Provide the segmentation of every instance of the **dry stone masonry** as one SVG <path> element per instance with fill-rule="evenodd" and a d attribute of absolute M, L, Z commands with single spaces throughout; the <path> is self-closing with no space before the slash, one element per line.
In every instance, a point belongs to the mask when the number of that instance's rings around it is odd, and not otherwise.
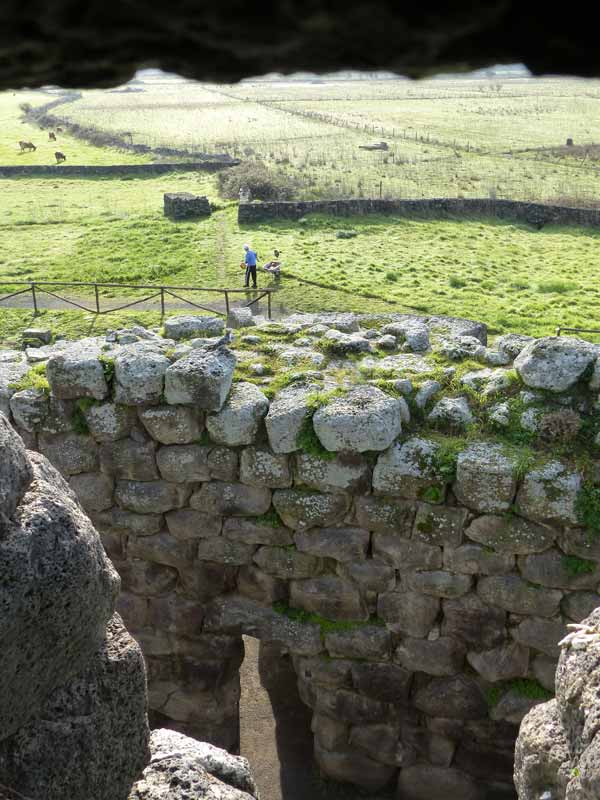
<path fill-rule="evenodd" d="M 559 645 L 569 623 L 578 623 L 600 604 L 600 471 L 599 347 L 576 339 L 506 335 L 489 344 L 484 324 L 452 318 L 337 314 L 295 315 L 276 324 L 256 317 L 225 338 L 222 320 L 191 316 L 166 320 L 163 335 L 139 327 L 73 343 L 63 341 L 0 356 L 0 402 L 26 443 L 53 462 L 92 519 L 124 585 L 116 607 L 143 650 L 148 671 L 151 721 L 234 750 L 238 744 L 239 667 L 243 657 L 242 633 L 281 643 L 292 656 L 302 700 L 312 709 L 315 756 L 325 775 L 375 791 L 397 783 L 399 800 L 502 800 L 513 797 L 513 752 L 522 717 L 552 696 Z M 2 477 L 0 488 L 10 509 L 24 491 L 19 479 Z M 79 625 L 76 634 L 90 653 L 96 645 Z M 166 780 L 158 760 L 154 784 Z M 30 658 L 15 641 L 15 658 Z M 47 669 L 39 680 L 54 680 Z M 84 614 L 85 601 L 73 603 Z"/>

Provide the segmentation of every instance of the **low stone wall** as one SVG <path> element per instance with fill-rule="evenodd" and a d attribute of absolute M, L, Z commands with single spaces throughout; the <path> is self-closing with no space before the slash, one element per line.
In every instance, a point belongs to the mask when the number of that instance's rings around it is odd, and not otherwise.
<path fill-rule="evenodd" d="M 176 193 L 166 193 L 163 195 L 164 209 L 164 215 L 175 220 L 193 218 L 203 216 L 208 216 L 212 213 L 207 196 L 199 196 L 186 192 L 178 192 Z"/>
<path fill-rule="evenodd" d="M 343 217 L 356 215 L 391 214 L 396 216 L 441 218 L 448 217 L 492 217 L 524 222 L 540 227 L 549 224 L 596 227 L 600 226 L 600 210 L 557 206 L 508 200 L 495 200 L 483 198 L 464 199 L 454 198 L 407 200 L 361 199 L 308 201 L 254 202 L 240 204 L 238 214 L 239 224 L 250 224 L 275 219 L 285 219 L 296 220 L 308 214 L 317 213 Z"/>
<path fill-rule="evenodd" d="M 0 393 L 19 432 L 57 466 L 92 517 L 124 584 L 118 608 L 145 652 L 153 719 L 232 749 L 238 741 L 239 666 L 243 656 L 242 633 L 282 643 L 292 655 L 303 701 L 312 708 L 316 758 L 325 775 L 375 791 L 397 780 L 402 800 L 512 798 L 513 748 L 521 718 L 553 690 L 558 645 L 568 622 L 581 620 L 600 603 L 600 547 L 596 533 L 598 424 L 596 407 L 600 377 L 597 347 L 578 340 L 508 336 L 486 348 L 485 327 L 470 321 L 400 317 L 372 322 L 349 315 L 297 316 L 279 324 L 263 322 L 226 346 L 220 320 L 195 317 L 166 320 L 166 339 L 140 328 L 71 345 L 63 344 L 5 356 L 0 364 Z M 45 362 L 48 387 L 18 388 L 32 362 Z M 482 368 L 460 369 L 464 359 L 478 359 Z M 290 365 L 269 376 L 268 363 Z"/>
<path fill-rule="evenodd" d="M 213 172 L 230 167 L 240 162 L 232 160 L 227 162 L 211 161 L 148 164 L 98 165 L 70 165 L 66 164 L 54 165 L 0 165 L 0 177 L 4 178 L 27 177 L 42 177 L 46 176 L 59 177 L 122 176 L 126 175 L 147 176 L 177 172 Z"/>

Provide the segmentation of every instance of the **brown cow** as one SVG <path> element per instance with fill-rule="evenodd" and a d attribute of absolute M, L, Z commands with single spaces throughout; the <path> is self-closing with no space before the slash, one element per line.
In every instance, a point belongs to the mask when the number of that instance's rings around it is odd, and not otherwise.
<path fill-rule="evenodd" d="M 49 134 L 49 140 L 52 141 L 56 141 L 56 135 L 54 132 L 50 131 Z"/>
<path fill-rule="evenodd" d="M 67 157 L 61 152 L 56 150 L 55 155 L 55 156 L 57 164 L 58 164 L 65 161 Z"/>
<path fill-rule="evenodd" d="M 35 151 L 36 147 L 32 142 L 28 142 L 20 140 L 19 143 L 20 148 L 21 152 L 31 151 Z"/>
<path fill-rule="evenodd" d="M 56 130 L 58 133 L 62 133 L 63 131 L 64 130 L 60 127 L 57 127 Z"/>

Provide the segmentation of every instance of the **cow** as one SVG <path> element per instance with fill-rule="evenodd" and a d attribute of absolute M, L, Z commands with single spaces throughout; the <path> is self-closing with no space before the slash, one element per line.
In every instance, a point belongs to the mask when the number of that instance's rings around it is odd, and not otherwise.
<path fill-rule="evenodd" d="M 55 156 L 57 164 L 58 164 L 65 161 L 67 157 L 61 152 L 56 150 L 55 155 Z"/>
<path fill-rule="evenodd" d="M 36 147 L 32 142 L 28 142 L 20 140 L 19 143 L 20 148 L 21 152 L 31 151 L 35 151 Z"/>
<path fill-rule="evenodd" d="M 61 127 L 57 127 L 56 130 L 56 132 L 61 133 L 63 132 L 63 129 Z"/>
<path fill-rule="evenodd" d="M 56 141 L 56 134 L 52 131 L 50 131 L 49 134 L 49 140 L 52 141 Z"/>

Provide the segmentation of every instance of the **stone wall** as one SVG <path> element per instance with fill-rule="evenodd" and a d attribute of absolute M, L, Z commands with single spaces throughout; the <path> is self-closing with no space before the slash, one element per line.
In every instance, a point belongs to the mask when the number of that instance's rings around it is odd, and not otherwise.
<path fill-rule="evenodd" d="M 596 227 L 600 226 L 600 210 L 558 206 L 509 200 L 497 200 L 482 198 L 442 198 L 438 199 L 406 200 L 362 199 L 308 201 L 255 202 L 239 204 L 238 221 L 242 224 L 252 224 L 274 219 L 285 219 L 296 220 L 308 214 L 318 213 L 342 217 L 357 215 L 392 214 L 396 216 L 441 218 L 448 217 L 470 218 L 477 217 L 490 217 L 525 222 L 540 228 L 547 224 L 574 225 Z"/>
<path fill-rule="evenodd" d="M 485 326 L 462 319 L 298 315 L 281 323 L 262 323 L 221 340 L 223 321 L 199 316 L 166 320 L 164 336 L 138 328 L 95 339 L 5 354 L 0 361 L 0 397 L 20 433 L 61 471 L 94 521 L 124 584 L 118 608 L 143 649 L 148 669 L 152 719 L 233 749 L 238 741 L 239 666 L 243 655 L 242 633 L 283 643 L 292 656 L 303 701 L 312 708 L 316 758 L 325 775 L 375 790 L 397 780 L 402 800 L 512 798 L 513 748 L 521 718 L 553 690 L 558 647 L 568 621 L 580 621 L 599 604 L 600 565 L 597 451 L 600 431 L 597 410 L 600 371 L 597 347 L 578 340 L 507 335 L 488 348 Z M 31 364 L 46 362 L 47 385 L 29 386 Z"/>
<path fill-rule="evenodd" d="M 208 161 L 173 163 L 106 165 L 72 165 L 63 163 L 59 165 L 54 164 L 44 165 L 0 165 L 0 177 L 5 178 L 30 177 L 39 177 L 50 176 L 54 178 L 59 176 L 68 177 L 110 176 L 112 177 L 124 175 L 150 175 L 167 174 L 173 172 L 212 172 L 227 168 L 239 162 L 233 160 L 224 162 Z"/>
<path fill-rule="evenodd" d="M 208 216 L 212 213 L 207 196 L 199 196 L 186 192 L 177 192 L 175 193 L 164 193 L 163 198 L 165 215 L 175 220 L 180 219 L 194 218 L 202 216 Z"/>

